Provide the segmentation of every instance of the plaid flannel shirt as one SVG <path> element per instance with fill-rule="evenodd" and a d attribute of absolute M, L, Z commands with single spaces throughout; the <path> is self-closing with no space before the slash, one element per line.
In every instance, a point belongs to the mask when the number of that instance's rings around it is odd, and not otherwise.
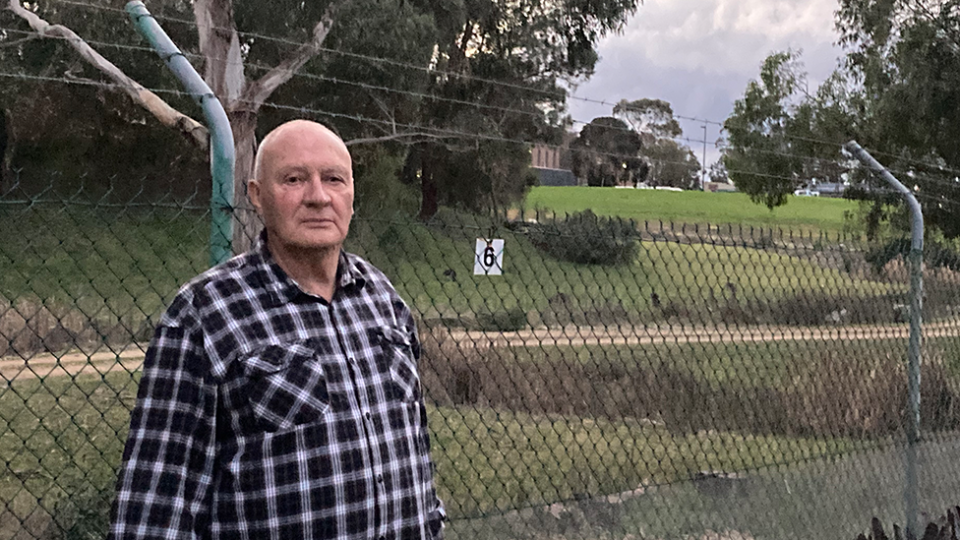
<path fill-rule="evenodd" d="M 419 342 L 409 309 L 383 274 L 360 258 L 341 251 L 335 295 L 330 303 L 306 293 L 273 261 L 263 236 L 253 250 L 206 272 L 183 287 L 162 318 L 147 354 L 119 477 L 110 538 L 121 539 L 366 539 L 395 540 L 440 538 L 444 512 L 434 490 L 425 413 L 417 369 Z"/>

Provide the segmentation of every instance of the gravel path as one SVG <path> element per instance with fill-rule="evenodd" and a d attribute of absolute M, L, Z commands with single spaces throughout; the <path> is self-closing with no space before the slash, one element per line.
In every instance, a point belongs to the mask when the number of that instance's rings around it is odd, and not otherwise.
<path fill-rule="evenodd" d="M 778 327 L 754 326 L 746 327 L 664 326 L 632 326 L 547 328 L 512 332 L 491 332 L 456 330 L 432 330 L 436 339 L 457 341 L 463 347 L 477 348 L 574 346 L 589 345 L 666 345 L 692 343 L 754 343 L 788 341 L 841 341 L 907 339 L 909 332 L 908 325 L 793 327 Z M 134 343 L 121 350 L 99 350 L 88 353 L 74 352 L 59 355 L 39 354 L 26 359 L 11 357 L 0 358 L 0 378 L 10 381 L 15 379 L 95 373 L 100 374 L 121 370 L 130 372 L 140 368 L 147 345 Z M 924 338 L 960 337 L 960 322 L 940 322 L 924 325 Z"/>

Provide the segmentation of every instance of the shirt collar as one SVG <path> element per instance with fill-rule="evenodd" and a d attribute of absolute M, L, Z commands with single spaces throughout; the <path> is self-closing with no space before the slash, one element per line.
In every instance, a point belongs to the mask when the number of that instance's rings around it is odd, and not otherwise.
<path fill-rule="evenodd" d="M 253 254 L 253 262 L 257 268 L 255 273 L 259 277 L 260 285 L 268 290 L 275 305 L 291 302 L 301 296 L 312 296 L 305 292 L 294 279 L 289 276 L 280 266 L 269 251 L 266 230 L 262 230 L 252 250 Z M 365 274 L 353 258 L 341 248 L 339 255 L 337 271 L 337 292 L 349 290 L 354 287 L 362 287 L 366 282 Z"/>

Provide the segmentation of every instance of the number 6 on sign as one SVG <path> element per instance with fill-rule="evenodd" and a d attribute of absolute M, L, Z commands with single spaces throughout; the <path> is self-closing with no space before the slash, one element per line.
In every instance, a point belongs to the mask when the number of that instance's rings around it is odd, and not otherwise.
<path fill-rule="evenodd" d="M 476 242 L 476 247 L 474 271 L 474 275 L 502 275 L 504 240 L 500 239 L 487 240 L 478 238 Z"/>

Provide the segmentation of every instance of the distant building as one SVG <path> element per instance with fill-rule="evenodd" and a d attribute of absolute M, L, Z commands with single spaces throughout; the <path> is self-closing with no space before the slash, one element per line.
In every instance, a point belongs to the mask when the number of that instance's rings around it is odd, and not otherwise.
<path fill-rule="evenodd" d="M 818 182 L 815 178 L 809 182 L 796 190 L 794 195 L 805 196 L 842 197 L 844 192 L 847 188 L 847 184 L 834 182 Z"/>
<path fill-rule="evenodd" d="M 737 192 L 736 186 L 731 183 L 715 182 L 705 182 L 703 188 L 704 186 L 704 191 L 715 192 Z"/>
<path fill-rule="evenodd" d="M 540 186 L 579 186 L 579 181 L 570 169 L 570 160 L 568 147 L 569 141 L 576 136 L 565 137 L 564 145 L 554 146 L 538 143 L 531 150 L 531 165 L 537 173 Z"/>
<path fill-rule="evenodd" d="M 815 188 L 822 196 L 831 197 L 841 197 L 846 189 L 846 185 L 839 183 L 817 183 Z"/>

